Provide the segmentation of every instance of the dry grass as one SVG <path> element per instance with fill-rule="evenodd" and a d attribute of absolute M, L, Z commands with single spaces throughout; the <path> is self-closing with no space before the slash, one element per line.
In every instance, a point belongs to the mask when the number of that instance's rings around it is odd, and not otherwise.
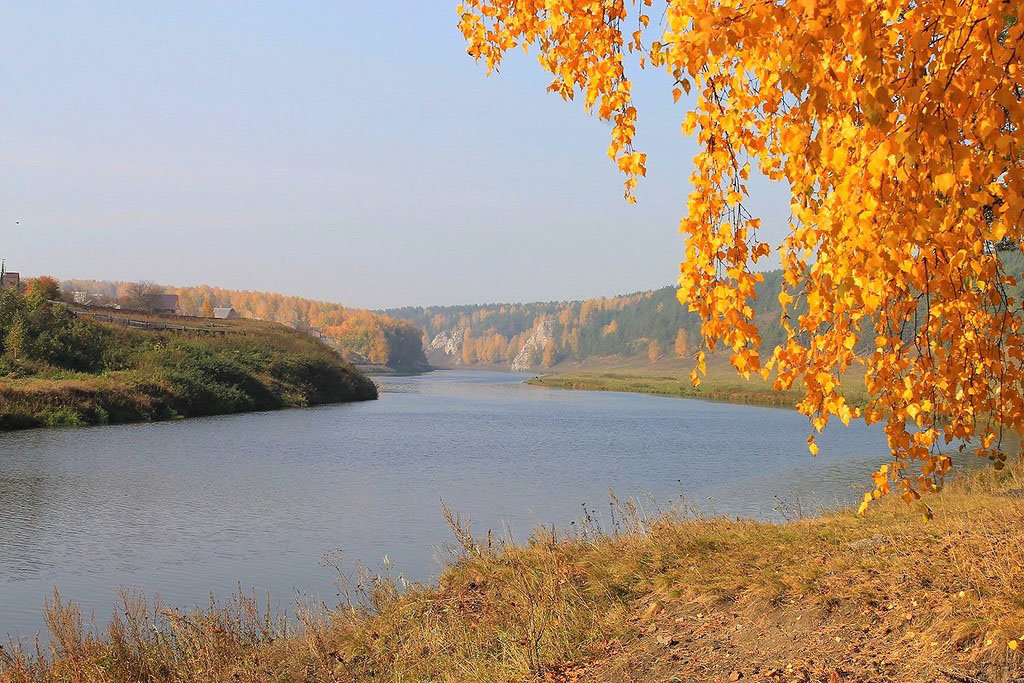
<path fill-rule="evenodd" d="M 1013 493 L 1024 488 L 1020 465 L 958 481 L 913 508 L 894 500 L 881 502 L 863 519 L 846 512 L 781 524 L 721 519 L 694 519 L 680 510 L 663 511 L 656 519 L 643 519 L 628 503 L 619 505 L 616 529 L 601 531 L 589 520 L 569 539 L 541 529 L 527 545 L 502 547 L 489 540 L 475 540 L 465 520 L 447 512 L 463 550 L 435 586 L 406 585 L 401 579 L 358 575 L 341 582 L 348 603 L 334 609 L 301 608 L 293 631 L 250 597 L 193 614 L 150 608 L 131 598 L 103 635 L 89 635 L 76 609 L 55 601 L 47 608 L 53 637 L 45 648 L 7 647 L 0 656 L 0 682 L 40 681 L 704 681 L 727 680 L 818 681 L 1015 680 L 1024 675 L 1024 658 L 1008 644 L 1024 635 L 1024 500 Z M 935 515 L 931 522 L 921 516 L 926 504 Z"/>

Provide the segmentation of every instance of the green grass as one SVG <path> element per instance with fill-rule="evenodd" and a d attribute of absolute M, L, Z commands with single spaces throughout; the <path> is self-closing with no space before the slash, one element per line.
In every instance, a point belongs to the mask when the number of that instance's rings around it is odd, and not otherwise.
<path fill-rule="evenodd" d="M 550 374 L 527 380 L 527 384 L 562 389 L 630 392 L 735 403 L 743 403 L 793 408 L 802 398 L 802 392 L 792 389 L 778 392 L 769 383 L 756 374 L 746 381 L 727 365 L 712 362 L 708 367 L 708 374 L 696 388 L 690 380 L 689 371 L 648 368 L 627 368 L 604 371 L 584 371 Z M 844 393 L 851 406 L 862 407 L 867 399 L 862 378 L 851 375 L 846 379 Z"/>

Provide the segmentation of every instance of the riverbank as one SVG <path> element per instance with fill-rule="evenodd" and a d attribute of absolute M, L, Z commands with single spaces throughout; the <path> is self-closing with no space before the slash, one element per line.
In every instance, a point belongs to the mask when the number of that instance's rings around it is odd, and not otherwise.
<path fill-rule="evenodd" d="M 9 648 L 0 652 L 0 682 L 13 683 L 48 680 L 139 681 L 237 680 L 242 681 L 615 681 L 1012 681 L 1024 673 L 1024 607 L 1019 596 L 1024 574 L 1024 475 L 1017 464 L 999 473 L 992 470 L 952 483 L 945 492 L 908 507 L 894 497 L 874 504 L 864 518 L 847 511 L 780 524 L 689 517 L 684 510 L 671 510 L 654 519 L 643 518 L 628 504 L 616 505 L 616 528 L 600 530 L 586 518 L 572 537 L 541 529 L 528 545 L 503 547 L 471 535 L 467 523 L 448 513 L 462 554 L 447 567 L 437 586 L 403 586 L 400 579 L 362 576 L 341 582 L 341 595 L 364 602 L 332 610 L 302 610 L 297 628 L 268 614 L 257 599 L 240 597 L 229 606 L 188 613 L 162 609 L 156 616 L 132 599 L 104 635 L 83 633 L 80 612 L 57 601 L 48 610 L 53 637 L 41 657 Z"/>
<path fill-rule="evenodd" d="M 78 426 L 160 420 L 285 408 L 377 398 L 377 386 L 333 351 L 306 334 L 274 323 L 250 320 L 210 320 L 133 315 L 131 327 L 122 320 L 97 319 L 95 312 L 77 313 L 62 304 L 25 300 L 16 322 L 23 330 L 14 349 L 9 332 L 0 367 L 0 431 L 51 426 Z"/>
<path fill-rule="evenodd" d="M 778 391 L 758 375 L 754 375 L 748 380 L 744 380 L 730 366 L 719 364 L 708 364 L 708 374 L 697 387 L 692 384 L 688 370 L 636 369 L 627 368 L 602 371 L 580 371 L 543 375 L 527 380 L 527 384 L 558 389 L 629 392 L 727 402 L 793 408 L 802 398 L 802 392 L 795 390 Z M 851 374 L 846 380 L 844 394 L 851 406 L 862 407 L 868 402 L 862 378 Z"/>

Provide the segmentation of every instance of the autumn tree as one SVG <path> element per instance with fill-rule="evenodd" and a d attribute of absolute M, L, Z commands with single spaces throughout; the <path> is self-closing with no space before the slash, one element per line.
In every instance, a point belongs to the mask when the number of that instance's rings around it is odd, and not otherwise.
<path fill-rule="evenodd" d="M 476 362 L 477 358 L 474 348 L 473 340 L 471 336 L 471 328 L 466 327 L 464 332 L 461 353 L 461 359 L 463 364 L 470 365 Z"/>
<path fill-rule="evenodd" d="M 685 356 L 688 351 L 688 346 L 687 337 L 685 329 L 680 328 L 677 333 L 674 344 L 674 351 L 676 356 L 681 357 Z"/>
<path fill-rule="evenodd" d="M 200 317 L 207 318 L 214 318 L 214 312 L 212 303 L 209 297 L 204 299 L 204 300 L 200 310 Z"/>
<path fill-rule="evenodd" d="M 662 357 L 662 350 L 660 342 L 656 340 L 651 340 L 648 345 L 648 358 L 651 363 L 654 363 Z"/>
<path fill-rule="evenodd" d="M 14 320 L 7 331 L 3 343 L 3 349 L 4 355 L 14 361 L 24 356 L 29 340 L 23 317 L 19 314 Z"/>
<path fill-rule="evenodd" d="M 579 359 L 580 353 L 580 328 L 575 327 L 565 335 L 566 345 L 571 354 L 576 358 Z"/>
<path fill-rule="evenodd" d="M 48 301 L 56 301 L 61 299 L 61 288 L 58 280 L 50 276 L 40 276 L 30 280 L 27 286 L 27 292 L 29 296 L 36 296 Z"/>
<path fill-rule="evenodd" d="M 593 300 L 587 300 L 582 303 L 579 314 L 579 321 L 581 325 L 585 324 L 590 321 L 597 303 Z"/>
<path fill-rule="evenodd" d="M 541 363 L 546 368 L 552 367 L 556 361 L 556 349 L 554 340 L 548 340 L 544 348 Z"/>
<path fill-rule="evenodd" d="M 1024 431 L 1024 318 L 1014 279 L 991 244 L 1019 245 L 1024 233 L 1024 70 L 1020 3 L 1003 0 L 908 2 L 902 0 L 774 1 L 669 0 L 652 12 L 653 0 L 573 1 L 465 0 L 458 10 L 469 53 L 493 71 L 513 47 L 536 48 L 540 64 L 554 76 L 549 89 L 567 99 L 581 97 L 585 109 L 612 123 L 609 155 L 625 175 L 625 193 L 632 202 L 638 178 L 646 173 L 646 156 L 632 145 L 639 117 L 626 68 L 658 68 L 667 74 L 665 89 L 685 105 L 681 128 L 699 142 L 685 218 L 680 226 L 684 239 L 678 297 L 702 319 L 695 383 L 705 371 L 705 351 L 725 350 L 739 373 L 763 372 L 779 390 L 802 385 L 799 409 L 819 431 L 833 418 L 884 421 L 893 461 L 874 474 L 876 497 L 896 487 L 907 501 L 940 486 L 952 460 L 940 447 L 960 439 L 976 445 L 975 453 L 1003 465 L 1002 434 Z M 763 360 L 755 308 L 758 263 L 774 249 L 779 250 L 785 283 L 780 299 L 786 338 Z M 748 181 L 755 172 L 786 185 L 793 191 L 788 234 L 777 246 L 764 241 L 759 219 L 747 211 Z M 842 394 L 842 376 L 854 366 L 862 371 L 870 399 L 863 411 L 849 406 Z"/>

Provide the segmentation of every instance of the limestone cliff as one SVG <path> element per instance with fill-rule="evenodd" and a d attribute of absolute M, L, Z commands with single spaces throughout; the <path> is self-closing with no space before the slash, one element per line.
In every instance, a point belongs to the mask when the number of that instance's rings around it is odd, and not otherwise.
<path fill-rule="evenodd" d="M 536 366 L 547 344 L 554 340 L 554 323 L 550 320 L 543 320 L 537 326 L 513 360 L 511 366 L 512 371 L 527 371 Z"/>
<path fill-rule="evenodd" d="M 427 348 L 426 354 L 430 363 L 441 367 L 462 364 L 462 347 L 465 334 L 465 330 L 460 328 L 442 331 L 436 335 Z"/>

